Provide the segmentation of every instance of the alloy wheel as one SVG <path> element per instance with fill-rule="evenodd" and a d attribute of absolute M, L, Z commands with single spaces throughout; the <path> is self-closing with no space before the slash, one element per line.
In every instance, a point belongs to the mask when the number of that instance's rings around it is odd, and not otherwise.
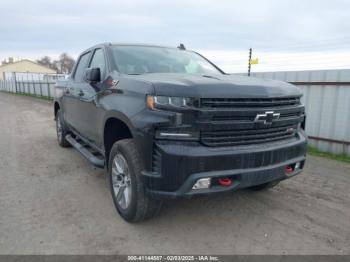
<path fill-rule="evenodd" d="M 131 200 L 131 192 L 132 192 L 129 167 L 128 166 L 127 162 L 123 156 L 119 153 L 117 153 L 114 158 L 113 160 L 112 169 L 112 182 L 113 190 L 115 197 L 115 198 L 119 205 L 122 209 L 126 209 L 129 207 Z"/>

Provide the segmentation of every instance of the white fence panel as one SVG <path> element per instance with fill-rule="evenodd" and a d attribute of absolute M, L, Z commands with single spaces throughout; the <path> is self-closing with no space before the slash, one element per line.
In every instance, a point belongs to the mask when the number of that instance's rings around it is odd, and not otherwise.
<path fill-rule="evenodd" d="M 16 93 L 19 93 L 43 97 L 53 98 L 55 93 L 55 89 L 54 87 L 57 80 L 61 80 L 66 78 L 66 76 L 61 74 L 51 74 L 29 73 L 7 73 L 5 80 L 0 80 L 0 91 L 4 91 Z"/>

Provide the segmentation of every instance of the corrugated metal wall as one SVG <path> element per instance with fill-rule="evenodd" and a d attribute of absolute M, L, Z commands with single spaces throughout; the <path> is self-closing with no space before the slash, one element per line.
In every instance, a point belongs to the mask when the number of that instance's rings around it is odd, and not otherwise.
<path fill-rule="evenodd" d="M 339 154 L 344 153 L 350 156 L 350 68 L 343 70 L 326 70 L 304 71 L 270 72 L 252 73 L 251 75 L 257 77 L 280 80 L 294 83 L 302 89 L 304 95 L 302 100 L 305 105 L 307 114 L 306 130 L 308 135 L 311 137 L 310 144 L 323 151 L 335 153 Z"/>

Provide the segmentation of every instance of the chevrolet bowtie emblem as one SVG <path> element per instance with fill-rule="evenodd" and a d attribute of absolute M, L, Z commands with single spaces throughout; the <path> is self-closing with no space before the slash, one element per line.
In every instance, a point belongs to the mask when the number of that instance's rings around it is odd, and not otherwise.
<path fill-rule="evenodd" d="M 280 116 L 280 113 L 274 113 L 274 111 L 268 111 L 263 114 L 257 114 L 255 118 L 254 122 L 259 123 L 264 123 L 264 125 L 271 125 L 273 121 L 278 120 Z"/>

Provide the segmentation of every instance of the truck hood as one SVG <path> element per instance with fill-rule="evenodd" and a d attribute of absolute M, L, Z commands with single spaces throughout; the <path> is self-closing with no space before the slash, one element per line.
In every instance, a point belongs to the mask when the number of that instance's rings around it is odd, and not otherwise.
<path fill-rule="evenodd" d="M 154 73 L 152 74 L 145 74 L 132 76 L 135 80 L 144 81 L 152 84 L 155 90 L 155 95 L 192 97 L 205 98 L 227 98 L 231 97 L 244 98 L 254 97 L 255 98 L 279 97 L 292 96 L 301 96 L 301 90 L 297 87 L 288 83 L 274 80 L 269 80 L 257 78 L 234 75 L 196 75 L 172 73 Z"/>

